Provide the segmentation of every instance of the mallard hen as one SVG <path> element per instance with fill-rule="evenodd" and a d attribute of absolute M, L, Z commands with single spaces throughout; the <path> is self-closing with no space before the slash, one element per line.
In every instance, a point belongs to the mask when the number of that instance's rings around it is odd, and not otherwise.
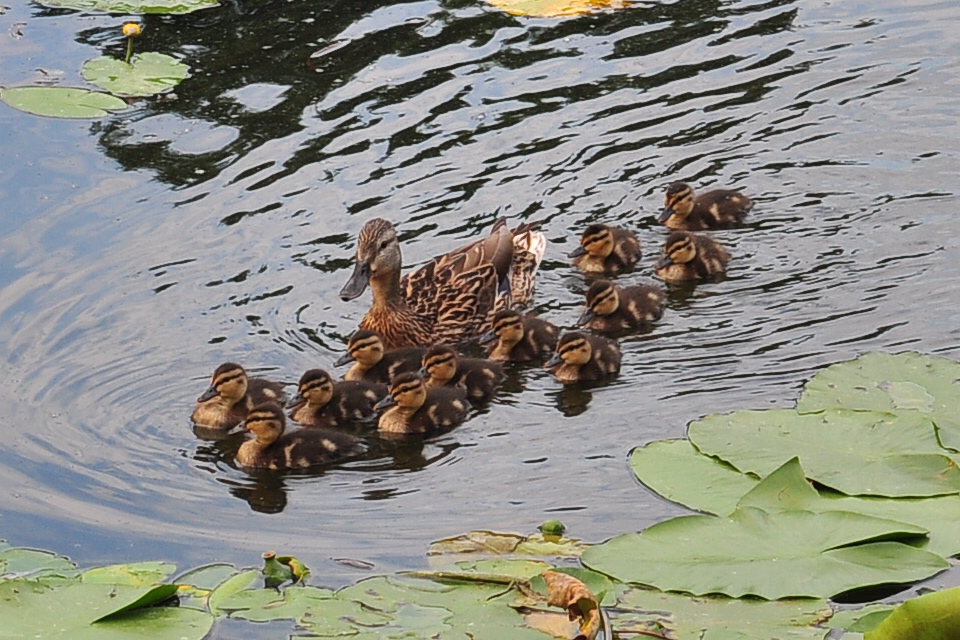
<path fill-rule="evenodd" d="M 661 318 L 666 304 L 666 292 L 660 286 L 643 284 L 620 287 L 607 280 L 598 280 L 591 285 L 586 294 L 586 307 L 577 323 L 580 326 L 603 333 L 623 331 L 652 323 Z"/>
<path fill-rule="evenodd" d="M 297 394 L 286 404 L 292 419 L 303 426 L 333 428 L 367 420 L 375 415 L 374 406 L 387 395 L 387 387 L 383 384 L 360 381 L 347 381 L 335 382 L 326 371 L 319 369 L 312 369 L 305 372 L 299 380 Z"/>
<path fill-rule="evenodd" d="M 227 362 L 217 367 L 212 376 L 211 383 L 207 389 L 197 400 L 197 404 L 192 415 L 193 422 L 199 427 L 210 429 L 230 429 L 241 423 L 254 405 L 269 401 L 282 401 L 285 397 L 282 385 L 276 382 L 256 377 L 249 377 L 243 367 L 237 363 Z"/>
<path fill-rule="evenodd" d="M 530 313 L 523 314 L 514 308 L 498 312 L 493 318 L 491 330 L 481 336 L 481 343 L 490 343 L 487 349 L 489 359 L 500 361 L 527 362 L 546 356 L 554 351 L 559 333 L 556 326 Z"/>
<path fill-rule="evenodd" d="M 387 348 L 442 343 L 455 344 L 478 336 L 488 329 L 491 317 L 497 309 L 529 304 L 532 295 L 534 278 L 545 248 L 545 237 L 537 229 L 539 222 L 524 224 L 511 231 L 505 219 L 498 219 L 489 236 L 434 259 L 401 279 L 402 256 L 396 230 L 390 222 L 379 218 L 368 221 L 359 234 L 354 273 L 339 294 L 343 300 L 351 300 L 362 294 L 369 283 L 372 293 L 372 305 L 360 324 L 360 328 L 378 331 Z"/>
<path fill-rule="evenodd" d="M 464 420 L 468 412 L 469 404 L 465 390 L 461 387 L 445 387 L 427 388 L 424 380 L 417 373 L 406 373 L 397 376 L 390 386 L 390 394 L 376 406 L 380 410 L 385 410 L 379 419 L 378 428 L 381 432 L 397 434 L 414 434 L 427 433 L 455 426 Z"/>
<path fill-rule="evenodd" d="M 642 254 L 639 240 L 633 231 L 620 227 L 613 227 L 602 224 L 592 224 L 585 229 L 580 240 L 580 246 L 569 253 L 568 257 L 573 258 L 573 264 L 585 272 L 593 274 L 617 274 L 632 268 L 640 258 Z"/>
<path fill-rule="evenodd" d="M 707 236 L 684 231 L 674 231 L 667 237 L 662 255 L 655 267 L 655 274 L 667 282 L 673 282 L 710 279 L 723 275 L 731 255 L 719 244 Z"/>
<path fill-rule="evenodd" d="M 451 386 L 460 386 L 466 389 L 468 399 L 475 404 L 485 403 L 491 399 L 504 379 L 504 374 L 502 365 L 492 360 L 477 358 L 467 358 L 459 356 L 453 348 L 447 345 L 436 345 L 427 350 L 423 358 L 420 374 L 424 377 L 428 388 Z"/>
<path fill-rule="evenodd" d="M 580 382 L 594 382 L 606 379 L 619 373 L 621 362 L 621 353 L 619 345 L 616 341 L 606 337 L 575 331 L 563 334 L 558 342 L 555 355 L 543 366 L 550 371 L 558 381 L 566 384 Z"/>
<path fill-rule="evenodd" d="M 387 350 L 379 333 L 370 330 L 358 329 L 349 339 L 347 352 L 335 362 L 333 366 L 340 366 L 353 362 L 352 366 L 344 375 L 344 379 L 350 381 L 363 381 L 387 384 L 397 375 L 408 372 L 418 372 L 422 364 L 422 358 L 426 351 L 426 347 L 404 347 Z"/>
<path fill-rule="evenodd" d="M 727 228 L 741 225 L 753 204 L 750 198 L 735 190 L 719 189 L 709 191 L 697 196 L 691 186 L 687 183 L 677 182 L 668 187 L 665 196 L 665 205 L 657 221 L 672 229 L 692 231 Z"/>

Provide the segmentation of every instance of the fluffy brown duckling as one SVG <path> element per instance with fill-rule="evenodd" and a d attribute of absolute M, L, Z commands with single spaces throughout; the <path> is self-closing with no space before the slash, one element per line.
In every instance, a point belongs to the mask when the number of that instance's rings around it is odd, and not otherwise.
<path fill-rule="evenodd" d="M 666 293 L 661 287 L 654 285 L 633 285 L 620 287 L 607 280 L 598 280 L 591 285 L 586 294 L 586 307 L 578 321 L 577 325 L 599 332 L 614 332 L 632 329 L 655 322 L 662 317 L 666 302 Z"/>
<path fill-rule="evenodd" d="M 420 373 L 425 380 L 428 388 L 452 386 L 460 386 L 466 389 L 468 399 L 475 404 L 488 402 L 493 396 L 504 379 L 503 366 L 494 360 L 460 357 L 452 347 L 445 345 L 436 345 L 427 350 L 423 358 Z"/>
<path fill-rule="evenodd" d="M 616 341 L 606 337 L 575 331 L 565 333 L 559 339 L 554 356 L 544 366 L 559 381 L 565 384 L 580 382 L 593 382 L 605 379 L 619 373 L 621 362 L 621 353 L 619 345 Z"/>
<path fill-rule="evenodd" d="M 689 184 L 677 181 L 667 188 L 664 207 L 657 221 L 672 229 L 693 231 L 734 227 L 742 224 L 753 203 L 748 197 L 735 190 L 719 189 L 709 191 L 697 196 Z"/>
<path fill-rule="evenodd" d="M 372 330 L 358 329 L 349 339 L 347 352 L 335 362 L 333 366 L 341 366 L 350 362 L 354 363 L 344 375 L 346 381 L 363 381 L 388 384 L 393 377 L 402 373 L 419 371 L 426 347 L 402 347 L 397 349 L 387 350 L 381 336 Z"/>
<path fill-rule="evenodd" d="M 580 246 L 568 254 L 574 265 L 587 273 L 600 274 L 617 274 L 633 267 L 642 255 L 640 243 L 634 232 L 621 227 L 613 227 L 603 224 L 593 224 L 585 229 L 580 240 Z"/>
<path fill-rule="evenodd" d="M 461 387 L 440 387 L 428 388 L 420 375 L 416 373 L 404 373 L 395 377 L 390 387 L 390 394 L 376 406 L 380 410 L 387 409 L 379 418 L 378 428 L 381 432 L 397 434 L 422 434 L 452 427 L 462 422 L 466 417 L 469 406 L 466 390 Z"/>
<path fill-rule="evenodd" d="M 664 280 L 670 282 L 710 279 L 724 274 L 731 256 L 722 246 L 707 236 L 683 231 L 675 231 L 668 236 L 664 248 L 663 254 L 655 266 L 655 273 Z"/>
<path fill-rule="evenodd" d="M 522 314 L 513 308 L 497 312 L 492 321 L 492 329 L 481 337 L 481 343 L 488 343 L 487 352 L 490 359 L 498 361 L 527 362 L 546 356 L 554 351 L 559 333 L 557 327 L 531 313 Z"/>
<path fill-rule="evenodd" d="M 292 419 L 302 425 L 308 427 L 340 427 L 350 423 L 363 421 L 375 416 L 374 406 L 387 395 L 387 388 L 384 384 L 361 381 L 347 381 L 335 382 L 326 371 L 319 369 L 312 369 L 305 372 L 299 380 L 297 393 L 287 404 Z"/>
<path fill-rule="evenodd" d="M 319 428 L 301 429 L 285 433 L 286 419 L 283 409 L 278 403 L 269 402 L 253 407 L 244 423 L 246 430 L 254 434 L 255 438 L 246 440 L 239 448 L 236 455 L 236 461 L 241 467 L 277 470 L 300 469 L 328 463 L 362 453 L 365 448 L 359 439 L 347 433 Z"/>
<path fill-rule="evenodd" d="M 197 400 L 197 404 L 192 415 L 192 420 L 197 426 L 209 429 L 230 429 L 241 423 L 256 404 L 271 401 L 282 401 L 285 395 L 281 384 L 261 378 L 249 377 L 241 365 L 232 362 L 228 362 L 219 366 L 213 373 L 210 386 Z"/>

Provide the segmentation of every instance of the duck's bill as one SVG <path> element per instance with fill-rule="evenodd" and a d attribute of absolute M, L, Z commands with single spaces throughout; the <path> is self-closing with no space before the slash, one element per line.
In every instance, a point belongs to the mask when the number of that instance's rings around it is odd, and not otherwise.
<path fill-rule="evenodd" d="M 560 365 L 563 361 L 559 353 L 554 353 L 552 357 L 544 364 L 544 369 L 551 369 L 556 367 Z"/>
<path fill-rule="evenodd" d="M 655 269 L 662 269 L 669 266 L 673 264 L 673 261 L 669 255 L 663 255 L 657 262 L 655 265 Z"/>
<path fill-rule="evenodd" d="M 306 403 L 306 399 L 299 393 L 298 393 L 288 401 L 285 406 L 288 409 L 293 409 L 297 408 Z"/>
<path fill-rule="evenodd" d="M 374 411 L 380 412 L 389 408 L 395 406 L 396 402 L 392 396 L 388 395 L 380 401 L 374 406 Z"/>
<path fill-rule="evenodd" d="M 337 367 L 343 366 L 349 363 L 354 362 L 354 358 L 350 352 L 346 352 L 334 362 L 334 366 Z"/>
<path fill-rule="evenodd" d="M 354 272 L 351 277 L 341 290 L 340 294 L 340 298 L 345 301 L 349 301 L 354 299 L 361 295 L 365 290 L 369 282 L 370 273 L 369 266 L 366 262 L 356 261 Z"/>
<path fill-rule="evenodd" d="M 658 220 L 659 223 L 663 223 L 667 221 L 674 213 L 673 207 L 665 207 L 660 213 Z"/>
<path fill-rule="evenodd" d="M 595 317 L 595 313 L 592 309 L 587 308 L 583 312 L 577 321 L 577 326 L 584 326 L 591 322 Z"/>
<path fill-rule="evenodd" d="M 581 246 L 579 246 L 568 254 L 568 258 L 576 258 L 582 256 L 586 254 L 586 250 Z"/>
<path fill-rule="evenodd" d="M 211 385 L 202 395 L 198 397 L 197 402 L 205 402 L 210 400 L 218 396 L 218 392 L 215 386 Z"/>
<path fill-rule="evenodd" d="M 478 341 L 481 344 L 488 344 L 498 339 L 494 330 L 489 330 L 479 336 Z"/>

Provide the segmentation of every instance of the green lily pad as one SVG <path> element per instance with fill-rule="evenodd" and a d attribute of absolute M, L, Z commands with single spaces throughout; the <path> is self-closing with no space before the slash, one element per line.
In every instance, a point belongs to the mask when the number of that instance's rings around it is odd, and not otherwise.
<path fill-rule="evenodd" d="M 943 445 L 960 452 L 960 363 L 945 358 L 912 352 L 898 354 L 870 353 L 851 361 L 831 365 L 817 374 L 806 384 L 797 406 L 798 412 L 807 413 L 839 407 L 856 410 L 904 413 L 915 412 L 928 417 L 937 425 Z"/>
<path fill-rule="evenodd" d="M 881 622 L 888 617 L 894 608 L 894 605 L 884 604 L 874 604 L 858 609 L 842 610 L 834 613 L 830 620 L 829 626 L 833 629 L 840 629 L 845 631 L 862 633 L 873 630 Z"/>
<path fill-rule="evenodd" d="M 727 518 L 700 515 L 679 517 L 659 523 L 639 533 L 618 536 L 584 551 L 582 562 L 588 567 L 624 582 L 650 585 L 663 590 L 684 591 L 698 595 L 719 593 L 735 597 L 754 595 L 769 599 L 792 597 L 827 597 L 852 589 L 886 583 L 909 583 L 931 576 L 950 565 L 941 557 L 896 541 L 926 534 L 920 527 L 849 512 L 784 511 L 771 514 L 755 507 L 740 507 Z"/>
<path fill-rule="evenodd" d="M 74 563 L 67 558 L 48 551 L 23 548 L 16 548 L 5 545 L 0 552 L 0 579 L 21 577 L 37 579 L 36 578 L 56 576 L 63 577 L 73 577 L 79 573 Z"/>
<path fill-rule="evenodd" d="M 85 582 L 95 582 L 103 584 L 121 584 L 133 586 L 143 586 L 152 585 L 166 579 L 177 568 L 173 564 L 161 562 L 145 562 L 139 563 L 116 565 L 91 569 L 83 572 L 79 577 Z"/>
<path fill-rule="evenodd" d="M 548 534 L 538 534 L 530 535 L 513 550 L 516 555 L 551 557 L 579 557 L 583 550 L 588 546 L 578 539 Z"/>
<path fill-rule="evenodd" d="M 957 494 L 960 490 L 960 469 L 940 446 L 934 427 L 928 418 L 918 413 L 896 414 L 839 409 L 804 415 L 789 409 L 758 411 L 740 411 L 724 415 L 712 415 L 688 425 L 688 437 L 701 452 L 721 458 L 743 472 L 766 476 L 792 457 L 798 455 L 809 478 L 848 495 L 872 495 L 894 497 L 913 497 Z"/>
<path fill-rule="evenodd" d="M 220 5 L 217 0 L 42 0 L 40 4 L 51 7 L 58 7 L 74 9 L 82 11 L 91 11 L 120 14 L 182 14 Z"/>
<path fill-rule="evenodd" d="M 488 531 L 472 531 L 461 535 L 436 541 L 431 544 L 427 552 L 428 555 L 435 555 L 459 553 L 481 553 L 500 554 L 513 552 L 520 543 L 524 541 L 525 537 L 520 535 L 499 533 Z"/>
<path fill-rule="evenodd" d="M 13 108 L 36 115 L 65 118 L 100 118 L 111 114 L 111 112 L 124 110 L 129 106 L 121 99 L 111 95 L 79 88 L 22 86 L 0 89 L 0 99 Z"/>
<path fill-rule="evenodd" d="M 189 75 L 189 67 L 170 56 L 154 52 L 145 52 L 134 56 L 129 64 L 121 60 L 107 56 L 103 56 L 86 62 L 81 69 L 81 75 L 89 82 L 115 95 L 133 97 L 145 97 L 165 92 L 173 88 Z"/>
<path fill-rule="evenodd" d="M 956 640 L 960 627 L 960 587 L 955 587 L 950 589 L 929 593 L 907 601 L 898 606 L 878 626 L 864 634 L 865 640 Z"/>
<path fill-rule="evenodd" d="M 229 602 L 231 598 L 241 591 L 249 588 L 253 583 L 259 579 L 261 575 L 259 570 L 248 570 L 232 576 L 221 583 L 211 592 L 208 598 L 208 605 L 210 612 L 216 615 L 220 615 L 224 610 L 223 603 Z"/>
<path fill-rule="evenodd" d="M 333 590 L 309 586 L 290 586 L 281 593 L 271 588 L 241 590 L 220 604 L 220 609 L 231 610 L 230 617 L 244 619 L 256 622 L 263 622 L 282 619 L 299 619 L 319 601 L 331 599 L 334 595 Z"/>

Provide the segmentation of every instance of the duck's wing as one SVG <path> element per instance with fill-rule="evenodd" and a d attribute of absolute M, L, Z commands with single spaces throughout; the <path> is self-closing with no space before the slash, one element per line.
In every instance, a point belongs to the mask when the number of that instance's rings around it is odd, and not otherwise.
<path fill-rule="evenodd" d="M 525 308 L 531 306 L 535 285 L 536 273 L 543 258 L 546 246 L 545 235 L 538 230 L 541 222 L 537 221 L 519 226 L 512 233 L 512 242 L 513 248 L 510 268 L 509 291 L 511 299 L 507 302 L 511 306 Z M 497 307 L 504 306 L 499 302 Z"/>
<path fill-rule="evenodd" d="M 498 284 L 498 275 L 495 267 L 491 264 L 482 264 L 470 269 L 462 268 L 467 258 L 463 255 L 457 260 L 448 264 L 446 268 L 437 272 L 436 309 L 436 319 L 434 330 L 437 338 L 436 342 L 453 344 L 473 338 L 480 335 L 489 328 L 497 298 Z"/>

